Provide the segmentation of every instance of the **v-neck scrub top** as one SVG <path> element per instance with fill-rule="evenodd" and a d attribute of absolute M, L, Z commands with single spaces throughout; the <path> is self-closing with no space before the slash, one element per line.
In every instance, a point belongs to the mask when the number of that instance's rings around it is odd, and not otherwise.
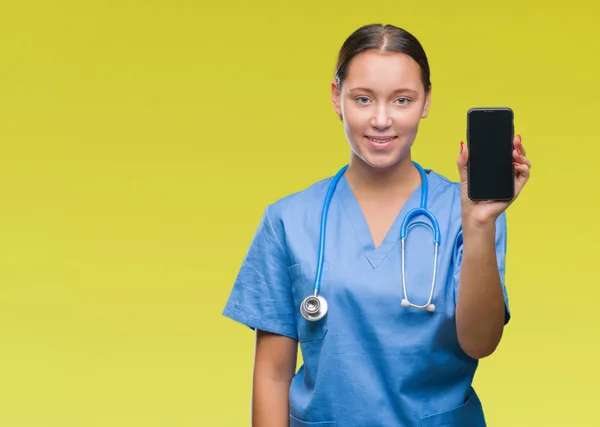
<path fill-rule="evenodd" d="M 400 227 L 405 214 L 420 204 L 421 186 L 415 190 L 402 208 L 380 246 L 375 247 L 366 220 L 345 177 L 341 178 L 332 198 L 328 216 L 323 274 L 320 293 L 329 303 L 328 315 L 319 322 L 309 322 L 302 317 L 299 310 L 302 299 L 312 294 L 317 265 L 322 207 L 332 177 L 318 182 L 303 190 L 280 199 L 267 207 L 239 271 L 223 313 L 228 317 L 249 327 L 282 335 L 298 340 L 302 354 L 303 364 L 292 380 L 289 391 L 290 427 L 452 427 L 481 427 L 486 425 L 481 403 L 471 384 L 478 362 L 464 353 L 457 339 L 455 312 L 462 253 L 460 185 L 428 169 L 427 207 L 438 218 L 441 234 L 437 275 L 433 299 L 436 309 L 433 313 L 402 306 Z M 406 240 L 405 269 L 408 299 L 415 304 L 424 304 L 429 298 L 433 267 L 433 237 L 430 228 L 415 226 L 410 229 Z M 496 222 L 496 253 L 506 310 L 505 323 L 510 315 L 504 278 L 506 245 L 506 218 L 504 212 Z"/>

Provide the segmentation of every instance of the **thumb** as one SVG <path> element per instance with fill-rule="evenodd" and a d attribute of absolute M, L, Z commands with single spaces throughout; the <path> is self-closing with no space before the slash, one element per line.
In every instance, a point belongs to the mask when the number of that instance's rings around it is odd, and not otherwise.
<path fill-rule="evenodd" d="M 460 153 L 457 159 L 457 165 L 459 173 L 461 183 L 467 183 L 467 171 L 468 153 L 468 149 L 466 145 L 461 141 L 460 146 Z"/>

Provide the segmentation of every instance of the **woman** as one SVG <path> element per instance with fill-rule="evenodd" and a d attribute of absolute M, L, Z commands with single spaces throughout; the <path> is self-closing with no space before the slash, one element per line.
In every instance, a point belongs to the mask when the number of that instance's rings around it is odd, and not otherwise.
<path fill-rule="evenodd" d="M 334 111 L 341 119 L 352 154 L 348 169 L 268 206 L 235 283 L 223 314 L 256 330 L 257 336 L 253 382 L 252 425 L 256 427 L 281 426 L 393 427 L 398 426 L 485 426 L 484 410 L 471 384 L 479 359 L 493 354 L 510 316 L 504 278 L 506 227 L 505 211 L 511 202 L 472 202 L 467 195 L 467 147 L 461 142 L 457 163 L 461 182 L 455 183 L 411 161 L 411 147 L 416 138 L 419 122 L 427 116 L 432 96 L 428 60 L 419 42 L 409 33 L 394 26 L 368 25 L 351 34 L 340 50 L 335 78 L 331 86 Z M 411 227 L 404 243 L 400 241 L 405 215 L 421 204 L 422 189 L 429 210 L 438 220 L 440 234 L 435 277 L 433 273 L 433 235 L 428 227 Z M 515 195 L 520 193 L 528 178 L 530 166 L 518 136 L 514 139 Z M 323 248 L 320 244 L 324 200 L 329 203 Z M 295 373 L 299 342 L 305 364 Z M 305 300 L 314 294 L 316 279 L 319 299 Z"/>

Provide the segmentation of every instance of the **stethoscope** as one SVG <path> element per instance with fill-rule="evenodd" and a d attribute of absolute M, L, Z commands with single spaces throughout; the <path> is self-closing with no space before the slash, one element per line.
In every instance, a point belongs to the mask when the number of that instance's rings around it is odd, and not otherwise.
<path fill-rule="evenodd" d="M 401 273 L 403 289 L 403 298 L 401 302 L 401 307 L 411 307 L 417 309 L 424 309 L 430 312 L 435 312 L 435 306 L 432 302 L 435 286 L 435 282 L 437 270 L 438 248 L 440 240 L 440 233 L 439 224 L 436 218 L 427 208 L 428 181 L 425 170 L 417 163 L 413 162 L 422 177 L 420 207 L 413 209 L 407 213 L 403 220 L 401 227 Z M 418 224 L 424 225 L 432 230 L 434 237 L 434 256 L 433 275 L 429 298 L 426 304 L 420 305 L 411 303 L 408 298 L 405 276 L 405 241 L 410 227 Z M 328 310 L 328 304 L 324 297 L 319 294 L 323 269 L 326 228 L 329 208 L 334 191 L 339 181 L 348 168 L 348 164 L 339 170 L 332 180 L 327 191 L 322 210 L 320 233 L 318 261 L 313 294 L 305 298 L 301 303 L 300 310 L 303 317 L 310 321 L 318 321 L 326 315 Z M 411 223 L 412 218 L 419 215 L 424 215 L 431 221 L 416 221 Z"/>

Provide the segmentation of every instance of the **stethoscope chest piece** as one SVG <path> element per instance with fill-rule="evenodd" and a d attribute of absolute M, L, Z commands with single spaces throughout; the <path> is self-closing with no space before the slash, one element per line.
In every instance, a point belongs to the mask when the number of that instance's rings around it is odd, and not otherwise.
<path fill-rule="evenodd" d="M 322 319 L 327 313 L 328 309 L 328 305 L 326 300 L 321 296 L 312 295 L 305 298 L 302 302 L 300 308 L 301 313 L 304 318 L 309 321 L 317 321 Z"/>

